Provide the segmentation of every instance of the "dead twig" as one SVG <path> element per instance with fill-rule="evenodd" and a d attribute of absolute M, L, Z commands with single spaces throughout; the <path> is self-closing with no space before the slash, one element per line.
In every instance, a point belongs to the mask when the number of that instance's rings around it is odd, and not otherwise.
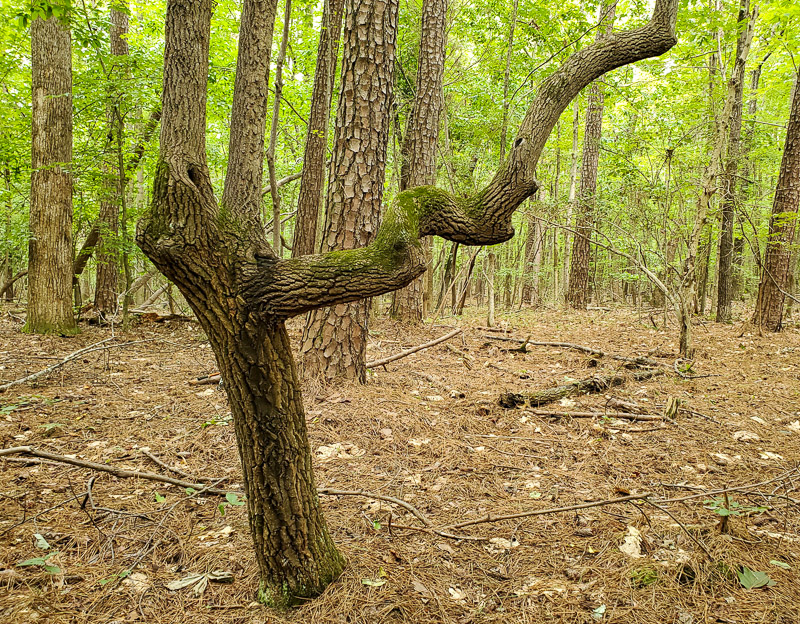
<path fill-rule="evenodd" d="M 158 465 L 167 470 L 191 480 L 198 482 L 204 482 L 213 481 L 220 482 L 226 480 L 228 477 L 217 477 L 213 478 L 205 477 L 196 477 L 187 473 L 179 468 L 170 465 L 164 462 L 150 452 L 140 448 L 141 453 Z"/>
<path fill-rule="evenodd" d="M 652 493 L 643 493 L 645 494 L 634 495 L 613 499 L 592 502 L 562 507 L 527 511 L 514 514 L 510 514 L 495 516 L 488 514 L 480 518 L 446 526 L 445 529 L 458 529 L 479 524 L 490 523 L 535 516 L 566 512 L 627 502 L 646 499 Z"/>
<path fill-rule="evenodd" d="M 429 348 L 441 343 L 452 338 L 464 331 L 460 328 L 449 333 L 434 340 L 411 348 L 394 355 L 384 358 L 366 363 L 366 368 L 373 368 L 384 365 L 405 357 L 421 350 Z"/>
<path fill-rule="evenodd" d="M 224 496 L 232 490 L 225 490 L 214 488 L 209 488 L 206 484 L 186 481 L 155 473 L 149 472 L 124 469 L 112 466 L 65 456 L 40 450 L 29 446 L 22 446 L 3 449 L 0 449 L 0 457 L 18 454 L 34 456 L 80 467 L 111 474 L 120 478 L 140 478 L 198 490 Z"/>
<path fill-rule="evenodd" d="M 523 340 L 513 337 L 508 337 L 484 335 L 483 338 L 490 340 L 502 341 L 519 342 L 520 346 L 517 350 L 523 352 L 527 352 L 527 346 L 540 346 L 562 348 L 583 352 L 600 358 L 604 357 L 640 366 L 658 367 L 664 365 L 663 363 L 652 359 L 640 356 L 634 358 L 607 353 L 595 348 L 586 346 L 563 342 L 549 342 L 531 341 L 529 336 Z"/>
<path fill-rule="evenodd" d="M 51 373 L 70 362 L 80 358 L 88 354 L 88 353 L 115 348 L 121 348 L 131 345 L 152 342 L 160 339 L 154 339 L 140 340 L 114 344 L 106 344 L 116 338 L 111 337 L 67 355 L 57 363 L 35 373 L 0 386 L 0 393 L 4 392 L 13 387 L 24 383 L 29 382 Z"/>
<path fill-rule="evenodd" d="M 577 412 L 546 410 L 527 410 L 532 414 L 540 416 L 580 418 L 592 418 L 597 417 L 623 419 L 635 422 L 638 421 L 664 421 L 663 417 L 658 415 L 636 414 L 621 412 L 599 412 L 583 411 Z"/>

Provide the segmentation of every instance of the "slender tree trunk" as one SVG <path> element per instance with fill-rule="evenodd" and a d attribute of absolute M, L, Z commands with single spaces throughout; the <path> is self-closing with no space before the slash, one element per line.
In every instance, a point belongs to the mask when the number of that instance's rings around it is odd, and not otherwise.
<path fill-rule="evenodd" d="M 11 250 L 11 221 L 13 208 L 11 190 L 11 172 L 7 165 L 4 169 L 4 177 L 7 196 L 6 198 L 5 233 L 6 248 L 4 256 L 4 270 L 5 274 L 4 278 L 0 283 L 9 285 L 4 287 L 4 296 L 6 301 L 13 301 L 14 297 L 14 279 L 13 267 L 14 259 Z"/>
<path fill-rule="evenodd" d="M 420 44 L 415 96 L 401 148 L 402 161 L 400 183 L 400 190 L 436 184 L 436 149 L 440 125 L 440 118 L 443 107 L 443 82 L 447 18 L 447 0 L 423 0 Z M 421 322 L 425 313 L 423 292 L 425 276 L 423 275 L 405 288 L 397 291 L 393 294 L 392 317 L 411 323 Z M 430 240 L 425 240 L 426 260 L 430 260 Z"/>
<path fill-rule="evenodd" d="M 692 359 L 694 352 L 692 330 L 692 313 L 694 309 L 697 290 L 697 259 L 701 236 L 707 222 L 709 209 L 713 196 L 717 190 L 716 179 L 722 156 L 723 149 L 730 125 L 737 91 L 737 74 L 733 72 L 728 83 L 724 106 L 716 124 L 711 157 L 702 177 L 697 203 L 694 226 L 689 240 L 678 297 L 678 314 L 680 331 L 679 350 L 681 357 Z M 737 49 L 737 55 L 746 58 L 752 39 L 755 13 L 748 21 L 746 30 L 749 34 L 742 49 Z"/>
<path fill-rule="evenodd" d="M 274 90 L 274 98 L 269 145 L 266 156 L 269 176 L 270 190 L 272 200 L 273 226 L 273 237 L 272 248 L 278 257 L 282 256 L 281 202 L 276 174 L 275 157 L 280 107 L 283 85 L 283 65 L 285 60 L 289 34 L 291 15 L 291 0 L 285 0 L 283 31 L 279 53 L 276 63 Z"/>
<path fill-rule="evenodd" d="M 594 82 L 590 88 L 585 128 L 581 172 L 579 215 L 576 224 L 576 234 L 573 241 L 567 300 L 571 308 L 583 310 L 587 308 L 589 297 L 589 270 L 591 251 L 591 238 L 594 225 L 594 209 L 599 159 L 599 151 L 602 134 L 602 121 L 604 102 L 604 94 L 599 82 Z M 600 20 L 606 22 L 598 28 L 596 40 L 600 41 L 612 33 L 616 4 L 608 5 L 604 3 L 600 10 Z"/>
<path fill-rule="evenodd" d="M 325 226 L 322 243 L 322 252 L 362 247 L 372 241 L 377 231 L 382 205 L 391 108 L 393 101 L 393 77 L 398 16 L 398 0 L 347 0 L 341 86 L 334 140 L 334 154 L 327 200 Z M 365 360 L 370 302 L 366 300 L 312 312 L 303 333 L 301 352 L 303 374 L 307 377 L 331 380 L 340 377 L 366 382 Z"/>
<path fill-rule="evenodd" d="M 494 283 L 496 264 L 496 257 L 493 252 L 489 252 L 487 256 L 487 274 L 486 278 L 487 282 L 487 298 L 488 302 L 487 323 L 487 327 L 493 327 L 495 324 L 495 287 Z"/>
<path fill-rule="evenodd" d="M 56 16 L 46 20 L 36 17 L 31 25 L 32 59 L 32 161 L 27 321 L 23 331 L 31 333 L 73 334 L 78 331 L 72 308 L 72 220 L 72 84 L 71 39 L 69 28 Z"/>
<path fill-rule="evenodd" d="M 792 259 L 792 247 L 797 227 L 798 206 L 800 202 L 800 75 L 798 75 L 794 87 L 784 150 L 774 198 L 772 211 L 753 323 L 772 331 L 780 331 L 782 327 L 783 311 L 785 294 L 791 283 L 793 266 Z"/>
<path fill-rule="evenodd" d="M 120 85 L 111 83 L 109 96 L 110 104 L 107 113 L 109 128 L 109 143 L 106 151 L 113 157 L 105 163 L 99 215 L 97 225 L 99 233 L 97 245 L 97 274 L 94 307 L 101 321 L 117 312 L 117 290 L 119 286 L 119 271 L 120 247 L 118 239 L 120 210 L 125 190 L 125 171 L 119 167 L 120 144 L 123 140 L 124 130 L 124 116 L 121 102 L 125 91 L 120 89 Z M 125 74 L 125 68 L 119 66 L 114 57 L 128 56 L 127 34 L 128 30 L 128 14 L 117 8 L 111 8 L 110 48 L 113 66 L 109 68 L 108 81 L 119 81 Z M 130 287 L 126 283 L 125 291 Z"/>
<path fill-rule="evenodd" d="M 505 158 L 507 145 L 508 117 L 510 104 L 509 97 L 509 83 L 515 31 L 517 19 L 519 0 L 514 0 L 513 8 L 509 25 L 509 31 L 506 56 L 506 63 L 504 75 L 503 108 L 503 113 L 500 138 L 500 159 L 502 162 Z"/>
<path fill-rule="evenodd" d="M 292 257 L 313 254 L 316 249 L 317 228 L 325 178 L 325 166 L 328 143 L 327 134 L 340 38 L 344 0 L 325 0 L 318 49 L 308 128 L 304 150 L 302 175 L 300 185 Z"/>
<path fill-rule="evenodd" d="M 739 33 L 735 63 L 732 70 L 736 86 L 729 130 L 726 162 L 722 182 L 723 188 L 721 226 L 718 263 L 717 322 L 729 322 L 731 317 L 732 287 L 733 281 L 732 276 L 734 239 L 733 235 L 736 200 L 736 189 L 740 151 L 743 105 L 745 66 L 750 44 L 747 37 L 752 37 L 751 27 L 748 23 L 749 0 L 740 0 L 738 19 Z M 755 21 L 757 8 L 749 22 Z"/>
<path fill-rule="evenodd" d="M 572 143 L 570 155 L 570 181 L 565 221 L 568 228 L 573 228 L 573 217 L 576 211 L 576 197 L 578 181 L 578 166 L 579 144 L 580 120 L 580 95 L 574 99 L 573 106 Z M 563 231 L 564 240 L 565 260 L 563 264 L 561 279 L 562 284 L 568 284 L 569 274 L 569 265 L 566 260 L 567 252 L 570 248 L 571 244 L 571 233 L 568 229 Z"/>

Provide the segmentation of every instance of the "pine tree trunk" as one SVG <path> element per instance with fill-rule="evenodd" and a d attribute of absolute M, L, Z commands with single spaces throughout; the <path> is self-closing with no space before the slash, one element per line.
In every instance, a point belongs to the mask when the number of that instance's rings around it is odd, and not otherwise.
<path fill-rule="evenodd" d="M 359 248 L 370 243 L 376 234 L 382 206 L 391 107 L 393 102 L 393 78 L 398 17 L 398 0 L 347 0 L 341 86 L 335 131 L 333 160 L 326 209 L 326 219 L 322 242 L 322 252 Z M 304 377 L 331 380 L 341 377 L 366 382 L 365 360 L 370 302 L 365 300 L 313 312 L 309 317 L 302 339 L 301 360 Z"/>
<path fill-rule="evenodd" d="M 749 43 L 750 31 L 747 26 L 749 7 L 749 0 L 740 0 L 738 19 L 740 33 L 737 42 L 737 52 L 733 72 L 736 85 L 728 138 L 727 157 L 722 182 L 723 191 L 720 239 L 719 243 L 717 307 L 716 318 L 717 322 L 730 322 L 731 310 L 733 281 L 732 275 L 734 240 L 733 236 L 735 207 L 737 201 L 736 190 L 740 152 L 743 105 L 745 67 Z"/>
<path fill-rule="evenodd" d="M 400 183 L 400 190 L 436 184 L 436 152 L 443 101 L 442 85 L 445 59 L 447 0 L 423 0 L 420 44 L 415 96 L 401 148 L 402 161 Z M 425 315 L 423 291 L 424 293 L 424 274 L 405 288 L 397 291 L 393 295 L 392 316 L 405 322 L 419 323 Z M 430 239 L 424 242 L 427 253 L 426 261 L 430 260 Z"/>
<path fill-rule="evenodd" d="M 125 172 L 119 168 L 118 157 L 119 145 L 124 133 L 124 114 L 121 108 L 122 93 L 114 86 L 111 94 L 112 104 L 109 108 L 107 117 L 110 128 L 108 151 L 112 156 L 104 168 L 104 175 L 98 224 L 100 234 L 97 246 L 97 274 L 94 307 L 101 320 L 116 313 L 117 309 L 117 291 L 119 284 L 119 253 L 118 238 L 120 207 L 122 202 L 122 195 L 125 191 Z M 110 49 L 112 57 L 128 56 L 127 34 L 128 30 L 128 17 L 126 12 L 112 8 L 111 15 Z M 114 65 L 108 78 L 112 80 L 121 78 L 121 68 Z"/>
<path fill-rule="evenodd" d="M 570 306 L 575 309 L 585 310 L 588 304 L 590 287 L 589 282 L 589 270 L 591 251 L 591 238 L 594 225 L 594 209 L 597 181 L 604 101 L 604 93 L 599 83 L 595 82 L 590 87 L 586 116 L 579 197 L 579 210 L 576 223 L 576 232 L 573 242 L 567 299 Z M 610 6 L 603 4 L 600 10 L 601 20 L 605 19 L 605 23 L 597 30 L 596 40 L 600 41 L 612 32 L 616 3 Z"/>
<path fill-rule="evenodd" d="M 316 248 L 317 228 L 325 178 L 325 166 L 328 142 L 327 135 L 341 30 L 344 0 L 325 0 L 318 49 L 308 128 L 304 150 L 302 174 L 299 191 L 292 257 L 313 254 Z"/>
<path fill-rule="evenodd" d="M 31 23 L 32 63 L 32 160 L 27 322 L 23 330 L 30 333 L 74 334 L 78 331 L 72 308 L 72 174 L 70 170 L 72 159 L 72 83 L 71 38 L 69 29 L 57 16 L 44 20 L 38 17 Z"/>
<path fill-rule="evenodd" d="M 797 227 L 798 206 L 800 202 L 800 83 L 796 80 L 794 87 L 784 150 L 773 203 L 772 213 L 753 322 L 771 331 L 778 331 L 782 330 L 783 309 L 785 298 L 785 293 L 790 286 L 792 275 L 792 247 Z"/>

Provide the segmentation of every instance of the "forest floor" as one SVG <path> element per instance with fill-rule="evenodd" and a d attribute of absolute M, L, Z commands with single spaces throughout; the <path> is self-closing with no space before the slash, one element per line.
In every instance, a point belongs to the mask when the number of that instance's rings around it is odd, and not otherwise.
<path fill-rule="evenodd" d="M 304 393 L 318 487 L 361 489 L 406 500 L 438 527 L 499 515 L 550 509 L 647 493 L 650 499 L 473 525 L 449 531 L 483 540 L 453 540 L 434 533 L 389 526 L 422 526 L 407 510 L 383 501 L 353 496 L 321 496 L 329 526 L 348 563 L 346 571 L 321 597 L 283 616 L 253 603 L 258 579 L 244 507 L 216 496 L 189 496 L 183 488 L 14 455 L 0 458 L 0 622 L 326 623 L 445 622 L 456 624 L 559 622 L 677 623 L 740 622 L 798 623 L 800 617 L 800 329 L 793 327 L 778 335 L 741 334 L 742 325 L 697 325 L 698 355 L 693 374 L 708 376 L 686 380 L 675 373 L 549 404 L 551 412 L 605 410 L 611 397 L 637 402 L 648 414 L 661 415 L 670 397 L 683 399 L 676 422 L 543 416 L 528 408 L 504 409 L 497 403 L 500 392 L 542 388 L 619 369 L 620 362 L 556 347 L 531 347 L 529 354 L 502 350 L 515 344 L 486 339 L 481 319 L 467 317 L 417 329 L 376 321 L 368 359 L 386 356 L 463 326 L 462 336 L 377 369 L 366 386 L 306 387 Z M 88 354 L 35 383 L 16 386 L 0 396 L 0 448 L 24 445 L 113 466 L 170 474 L 146 456 L 144 450 L 190 475 L 223 478 L 225 489 L 241 489 L 237 450 L 225 395 L 219 386 L 193 386 L 188 381 L 215 369 L 212 351 L 197 324 L 142 322 L 115 338 L 137 343 Z M 676 329 L 655 329 L 650 319 L 625 310 L 578 313 L 539 309 L 501 317 L 508 336 L 588 345 L 613 354 L 659 358 L 671 372 L 676 356 Z M 81 335 L 68 339 L 21 335 L 19 324 L 4 313 L 0 326 L 0 384 L 44 368 L 70 352 L 113 336 L 110 329 L 84 326 Z M 166 583 L 215 569 L 232 573 L 234 582 L 170 590 Z M 757 573 L 738 580 L 744 568 L 767 575 L 775 585 L 745 589 L 768 580 Z M 58 570 L 17 563 L 54 553 L 44 563 Z M 726 534 L 719 529 L 726 503 L 730 511 Z M 707 491 L 740 486 L 725 497 Z M 293 339 L 299 339 L 300 319 L 291 324 Z M 92 478 L 90 502 L 84 495 Z"/>

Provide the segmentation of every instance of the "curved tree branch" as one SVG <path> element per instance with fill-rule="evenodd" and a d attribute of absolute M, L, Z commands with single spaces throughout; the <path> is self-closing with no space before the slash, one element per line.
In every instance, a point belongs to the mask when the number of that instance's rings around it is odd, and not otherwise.
<path fill-rule="evenodd" d="M 272 257 L 242 269 L 243 298 L 254 308 L 268 315 L 285 318 L 318 308 L 378 295 L 403 287 L 424 271 L 419 238 L 426 235 L 436 235 L 465 245 L 490 245 L 506 241 L 515 234 L 510 220 L 514 212 L 538 187 L 533 172 L 552 129 L 563 111 L 582 88 L 605 73 L 623 65 L 662 54 L 674 46 L 677 40 L 674 33 L 678 4 L 677 0 L 657 0 L 652 19 L 642 27 L 614 34 L 576 52 L 556 71 L 543 82 L 521 125 L 508 157 L 490 183 L 485 188 L 469 198 L 460 198 L 436 187 L 424 186 L 401 192 L 388 209 L 376 240 L 366 248 L 276 261 Z"/>

